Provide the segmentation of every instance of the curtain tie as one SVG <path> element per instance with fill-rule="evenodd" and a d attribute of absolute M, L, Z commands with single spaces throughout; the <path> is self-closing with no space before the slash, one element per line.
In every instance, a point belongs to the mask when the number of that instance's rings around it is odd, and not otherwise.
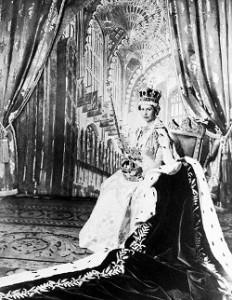
<path fill-rule="evenodd" d="M 7 131 L 1 123 L 0 124 L 0 162 L 3 163 L 8 163 L 9 161 L 9 145 L 7 135 Z"/>
<path fill-rule="evenodd" d="M 232 124 L 231 124 L 225 135 L 221 136 L 222 151 L 224 153 L 226 150 L 226 143 L 232 131 Z"/>
<path fill-rule="evenodd" d="M 7 138 L 3 138 L 1 139 L 0 140 L 0 162 L 3 163 L 8 163 L 9 161 L 9 147 L 8 140 Z"/>

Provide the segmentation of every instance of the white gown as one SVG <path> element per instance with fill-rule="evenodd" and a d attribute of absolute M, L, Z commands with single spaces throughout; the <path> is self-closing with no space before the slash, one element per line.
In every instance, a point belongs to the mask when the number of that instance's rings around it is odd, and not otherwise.
<path fill-rule="evenodd" d="M 160 120 L 157 119 L 148 125 L 140 128 L 137 132 L 134 145 L 133 146 L 140 150 L 142 158 L 141 164 L 144 176 L 144 180 L 135 182 L 126 179 L 121 170 L 117 171 L 102 184 L 99 197 L 90 217 L 80 232 L 79 239 L 79 243 L 80 247 L 87 248 L 95 252 L 113 249 L 120 247 L 141 222 L 143 222 L 155 214 L 157 196 L 155 188 L 151 186 L 159 179 L 160 173 L 173 174 L 177 172 L 181 167 L 181 163 L 176 160 L 178 157 L 174 148 L 169 138 L 167 131 Z"/>

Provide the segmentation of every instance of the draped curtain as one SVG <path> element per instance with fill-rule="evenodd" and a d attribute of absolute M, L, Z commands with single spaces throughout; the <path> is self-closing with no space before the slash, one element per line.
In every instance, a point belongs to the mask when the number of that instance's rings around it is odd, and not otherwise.
<path fill-rule="evenodd" d="M 12 123 L 20 114 L 30 99 L 33 92 L 42 74 L 45 65 L 55 42 L 59 37 L 66 25 L 81 8 L 90 4 L 92 0 L 8 0 L 0 0 L 0 196 L 17 193 L 17 158 L 16 139 Z"/>
<path fill-rule="evenodd" d="M 1 96 L 0 105 L 0 122 L 6 126 L 9 122 L 9 116 L 14 119 L 18 115 L 29 99 L 39 79 L 45 63 L 51 49 L 57 33 L 66 0 L 42 0 L 38 1 L 26 0 L 20 0 L 8 1 L 0 0 L 0 15 L 1 25 L 0 38 L 0 50 L 1 54 L 0 59 L 0 92 Z"/>
<path fill-rule="evenodd" d="M 12 122 L 20 113 L 30 98 L 37 84 L 53 45 L 58 32 L 66 2 L 66 0 L 14 0 L 10 1 L 0 0 L 0 93 L 0 189 L 0 195 L 8 195 L 17 192 L 15 188 L 17 174 L 16 170 L 17 166 L 17 154 L 15 137 Z"/>
<path fill-rule="evenodd" d="M 220 149 L 218 153 L 220 162 L 221 172 L 217 174 L 218 180 L 224 181 L 224 186 L 228 187 L 229 175 L 232 171 L 231 166 L 231 117 L 232 95 L 232 1 L 228 0 L 203 0 L 199 1 L 179 0 L 167 0 L 168 5 L 171 36 L 174 57 L 181 91 L 183 97 L 198 118 L 211 120 L 219 128 L 222 134 Z"/>

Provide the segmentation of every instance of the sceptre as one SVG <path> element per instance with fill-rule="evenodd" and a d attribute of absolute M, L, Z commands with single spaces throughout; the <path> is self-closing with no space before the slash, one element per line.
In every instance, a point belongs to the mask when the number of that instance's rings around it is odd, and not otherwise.
<path fill-rule="evenodd" d="M 128 156 L 128 154 L 126 151 L 125 146 L 122 139 L 119 127 L 117 118 L 113 101 L 111 92 L 110 95 L 110 100 L 113 113 L 113 116 L 116 129 L 118 138 L 121 146 L 120 148 L 123 155 L 125 156 L 121 166 L 123 174 L 128 179 L 126 180 L 134 181 L 138 181 L 143 180 L 144 176 L 143 177 L 143 172 L 142 167 L 137 164 L 139 163 L 135 161 L 135 158 L 131 157 L 131 155 Z M 109 86 L 109 81 L 107 85 Z"/>
<path fill-rule="evenodd" d="M 120 148 L 122 152 L 122 154 L 125 154 L 125 150 L 124 143 L 123 143 L 120 131 L 118 122 L 116 114 L 114 105 L 111 92 L 110 91 L 111 87 L 108 85 L 110 85 L 109 82 L 107 82 L 109 95 L 110 99 L 111 106 L 112 108 L 114 121 L 117 133 L 118 139 L 120 143 Z"/>

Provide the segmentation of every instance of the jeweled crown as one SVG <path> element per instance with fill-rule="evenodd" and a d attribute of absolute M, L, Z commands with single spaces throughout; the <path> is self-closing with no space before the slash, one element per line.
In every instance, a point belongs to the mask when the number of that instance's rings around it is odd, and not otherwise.
<path fill-rule="evenodd" d="M 159 101 L 161 97 L 161 92 L 158 90 L 153 89 L 149 88 L 146 89 L 148 90 L 142 90 L 139 92 L 140 98 L 140 102 L 145 101 L 145 102 L 147 101 L 151 102 L 156 105 L 160 104 L 159 103 Z"/>

